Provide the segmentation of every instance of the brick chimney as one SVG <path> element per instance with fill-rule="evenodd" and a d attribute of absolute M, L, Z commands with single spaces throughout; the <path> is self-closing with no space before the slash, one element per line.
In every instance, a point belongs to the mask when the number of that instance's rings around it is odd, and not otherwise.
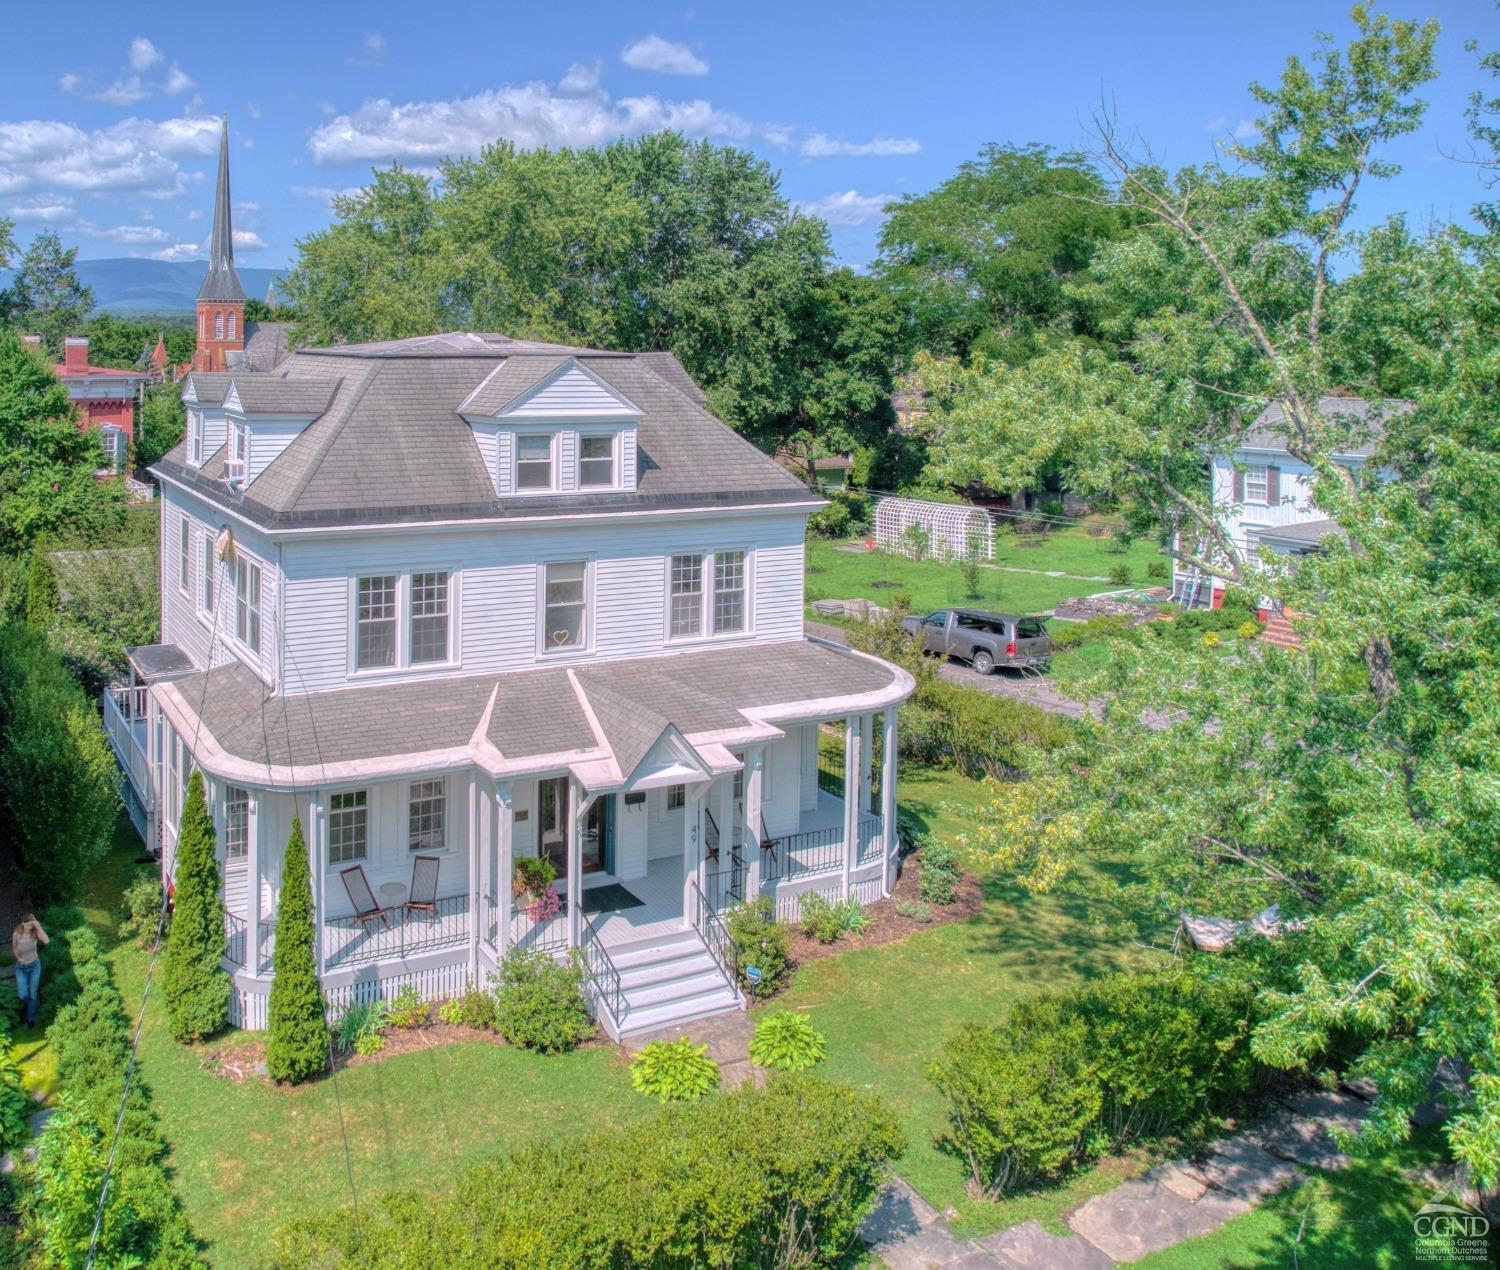
<path fill-rule="evenodd" d="M 64 343 L 64 369 L 67 374 L 81 374 L 87 372 L 89 341 L 88 336 L 66 336 Z"/>

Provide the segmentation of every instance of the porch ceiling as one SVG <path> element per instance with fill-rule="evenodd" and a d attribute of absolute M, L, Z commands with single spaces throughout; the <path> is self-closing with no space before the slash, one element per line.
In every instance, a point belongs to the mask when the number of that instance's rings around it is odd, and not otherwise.
<path fill-rule="evenodd" d="M 625 781 L 670 727 L 682 735 L 713 770 L 719 745 L 772 739 L 780 734 L 773 722 L 875 710 L 904 701 L 912 689 L 909 675 L 887 663 L 813 640 L 802 640 L 492 675 L 465 676 L 286 697 L 272 694 L 248 668 L 236 663 L 152 687 L 173 727 L 195 743 L 195 758 L 210 774 L 262 787 L 313 786 L 475 764 L 498 779 L 588 767 L 592 787 Z"/>

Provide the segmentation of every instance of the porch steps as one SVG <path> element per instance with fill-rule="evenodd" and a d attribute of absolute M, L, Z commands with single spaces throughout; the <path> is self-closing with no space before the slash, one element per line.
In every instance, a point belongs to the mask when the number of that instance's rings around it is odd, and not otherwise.
<path fill-rule="evenodd" d="M 687 931 L 613 947 L 610 956 L 620 974 L 620 981 L 627 1007 L 619 1032 L 623 1036 L 681 1024 L 744 1007 L 737 991 L 720 970 L 696 931 Z"/>

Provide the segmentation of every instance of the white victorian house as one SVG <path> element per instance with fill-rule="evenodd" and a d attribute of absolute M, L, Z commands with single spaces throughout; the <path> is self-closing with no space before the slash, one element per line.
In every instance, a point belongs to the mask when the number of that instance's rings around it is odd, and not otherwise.
<path fill-rule="evenodd" d="M 132 650 L 132 685 L 106 695 L 105 722 L 129 778 L 131 810 L 171 876 L 178 820 L 190 770 L 204 773 L 222 857 L 235 1022 L 264 1026 L 283 855 L 293 814 L 303 819 L 311 858 L 322 982 L 332 1004 L 413 984 L 434 999 L 483 982 L 511 946 L 585 950 L 593 1006 L 614 1035 L 740 1006 L 719 913 L 736 899 L 765 893 L 790 917 L 808 890 L 870 902 L 887 893 L 895 871 L 895 718 L 913 683 L 901 669 L 803 634 L 804 521 L 821 503 L 802 483 L 709 414 L 703 393 L 668 353 L 619 354 L 459 333 L 292 353 L 272 371 L 195 372 L 186 380 L 187 438 L 153 470 L 161 483 L 162 644 Z M 518 860 L 545 856 L 556 868 L 562 908 L 553 915 L 512 893 Z"/>
<path fill-rule="evenodd" d="M 1261 412 L 1239 437 L 1232 449 L 1210 456 L 1210 486 L 1215 518 L 1238 550 L 1252 556 L 1263 548 L 1289 560 L 1318 550 L 1325 537 L 1342 535 L 1342 529 L 1312 502 L 1314 473 L 1308 465 L 1289 454 L 1285 439 L 1288 423 L 1280 403 L 1274 403 Z M 1384 418 L 1411 411 L 1412 403 L 1398 399 L 1373 400 L 1343 396 L 1325 396 L 1318 401 L 1318 412 L 1324 422 L 1343 434 L 1332 457 L 1341 465 L 1357 473 L 1369 464 L 1381 439 Z M 1226 587 L 1225 580 L 1176 563 L 1174 567 L 1173 597 L 1188 607 L 1220 607 Z"/>

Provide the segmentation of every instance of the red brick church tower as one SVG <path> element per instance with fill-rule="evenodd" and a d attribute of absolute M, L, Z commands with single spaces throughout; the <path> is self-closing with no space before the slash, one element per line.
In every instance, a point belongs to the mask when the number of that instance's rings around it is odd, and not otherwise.
<path fill-rule="evenodd" d="M 234 267 L 228 153 L 227 115 L 222 128 L 208 271 L 197 297 L 197 344 L 192 368 L 202 371 L 223 371 L 226 367 L 226 353 L 243 350 L 245 346 L 244 311 L 246 296 Z"/>

